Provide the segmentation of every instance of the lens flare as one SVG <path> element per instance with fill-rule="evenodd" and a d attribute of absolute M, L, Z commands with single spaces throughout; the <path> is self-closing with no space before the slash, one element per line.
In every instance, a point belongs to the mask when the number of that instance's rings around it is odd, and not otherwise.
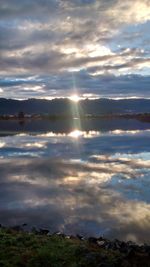
<path fill-rule="evenodd" d="M 80 97 L 77 95 L 72 95 L 68 98 L 72 101 L 77 102 L 80 100 Z"/>
<path fill-rule="evenodd" d="M 78 138 L 83 135 L 83 132 L 79 130 L 76 130 L 72 131 L 69 135 L 69 136 L 74 138 Z"/>

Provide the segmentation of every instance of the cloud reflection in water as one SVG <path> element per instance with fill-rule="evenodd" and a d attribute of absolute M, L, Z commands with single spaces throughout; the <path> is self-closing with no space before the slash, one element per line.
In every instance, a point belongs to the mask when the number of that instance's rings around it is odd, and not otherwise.
<path fill-rule="evenodd" d="M 148 144 L 150 140 L 150 130 L 131 130 L 129 131 L 117 130 L 105 132 L 97 131 L 83 131 L 76 129 L 68 133 L 57 133 L 53 132 L 41 133 L 33 133 L 28 134 L 22 133 L 11 136 L 8 135 L 1 137 L 0 150 L 0 158 L 15 157 L 37 157 L 42 156 L 47 157 L 58 157 L 62 156 L 67 158 L 69 156 L 75 158 L 80 157 L 80 153 L 82 158 L 87 158 L 94 154 L 99 154 L 103 155 L 108 154 L 125 153 L 136 154 L 142 151 L 150 152 Z"/>
<path fill-rule="evenodd" d="M 81 233 L 87 235 L 96 235 L 103 234 L 109 237 L 116 237 L 127 240 L 130 239 L 140 242 L 144 242 L 149 240 L 150 226 L 150 199 L 143 199 L 145 192 L 150 184 L 147 174 L 149 173 L 149 163 L 141 160 L 137 161 L 133 159 L 126 159 L 122 160 L 106 156 L 108 157 L 97 159 L 97 162 L 77 160 L 45 159 L 25 159 L 24 161 L 16 159 L 7 160 L 3 159 L 0 163 L 0 175 L 1 179 L 0 196 L 0 214 L 4 214 L 1 218 L 1 223 L 8 224 L 20 224 L 26 222 L 30 225 L 36 225 L 42 227 L 48 227 L 53 231 L 58 229 L 67 233 Z M 134 194 L 139 190 L 135 199 Z M 143 183 L 142 188 L 139 182 Z M 116 180 L 114 186 L 114 177 Z M 123 181 L 127 182 L 122 185 Z"/>
<path fill-rule="evenodd" d="M 31 226 L 47 227 L 52 231 L 58 230 L 73 234 L 80 233 L 86 235 L 104 235 L 110 238 L 117 238 L 127 240 L 131 239 L 138 242 L 147 242 L 150 238 L 150 200 L 149 191 L 150 181 L 149 177 L 150 171 L 150 130 L 117 130 L 105 132 L 101 131 L 82 131 L 77 128 L 69 133 L 58 133 L 52 132 L 28 134 L 22 133 L 12 136 L 8 135 L 1 137 L 0 150 L 0 223 L 9 225 L 27 223 Z"/>

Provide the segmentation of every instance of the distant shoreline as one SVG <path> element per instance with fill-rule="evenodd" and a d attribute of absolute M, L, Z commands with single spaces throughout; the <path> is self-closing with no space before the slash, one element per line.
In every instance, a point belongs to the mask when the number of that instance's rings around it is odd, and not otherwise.
<path fill-rule="evenodd" d="M 13 120 L 21 121 L 36 120 L 65 120 L 70 119 L 68 120 L 76 119 L 80 120 L 89 119 L 110 119 L 134 119 L 138 120 L 142 122 L 150 122 L 150 113 L 137 113 L 135 114 L 125 113 L 123 114 L 112 114 L 90 115 L 91 114 L 86 115 L 82 115 L 77 117 L 73 117 L 72 115 L 65 115 L 67 114 L 62 115 L 52 114 L 54 115 L 45 114 L 47 115 L 40 114 L 32 115 L 26 114 L 21 118 L 16 115 L 0 115 L 0 121 L 6 120 L 4 121 Z"/>

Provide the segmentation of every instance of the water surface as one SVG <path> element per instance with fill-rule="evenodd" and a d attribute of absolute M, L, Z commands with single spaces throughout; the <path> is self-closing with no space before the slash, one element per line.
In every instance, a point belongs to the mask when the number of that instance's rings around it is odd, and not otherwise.
<path fill-rule="evenodd" d="M 142 123 L 135 120 L 90 120 L 79 122 L 78 120 L 70 121 L 31 121 L 21 125 L 16 121 L 6 122 L 0 122 L 0 222 L 5 225 L 13 225 L 26 223 L 30 226 L 34 226 L 48 228 L 52 232 L 59 230 L 66 233 L 74 234 L 78 233 L 87 236 L 93 235 L 96 236 L 103 235 L 109 238 L 118 238 L 122 240 L 132 240 L 140 243 L 150 241 L 150 196 L 149 192 L 150 180 L 150 124 L 146 123 Z"/>

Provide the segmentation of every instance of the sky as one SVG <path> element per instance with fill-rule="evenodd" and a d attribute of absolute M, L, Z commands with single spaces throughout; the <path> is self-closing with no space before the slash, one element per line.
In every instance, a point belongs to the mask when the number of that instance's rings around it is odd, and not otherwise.
<path fill-rule="evenodd" d="M 150 98 L 150 0 L 43 0 L 0 0 L 0 97 L 21 99 L 34 98 L 44 98 L 49 99 L 57 97 L 69 97 L 73 95 L 77 95 L 82 98 L 95 98 L 99 97 L 114 98 L 129 98 L 133 97 L 140 98 Z"/>

